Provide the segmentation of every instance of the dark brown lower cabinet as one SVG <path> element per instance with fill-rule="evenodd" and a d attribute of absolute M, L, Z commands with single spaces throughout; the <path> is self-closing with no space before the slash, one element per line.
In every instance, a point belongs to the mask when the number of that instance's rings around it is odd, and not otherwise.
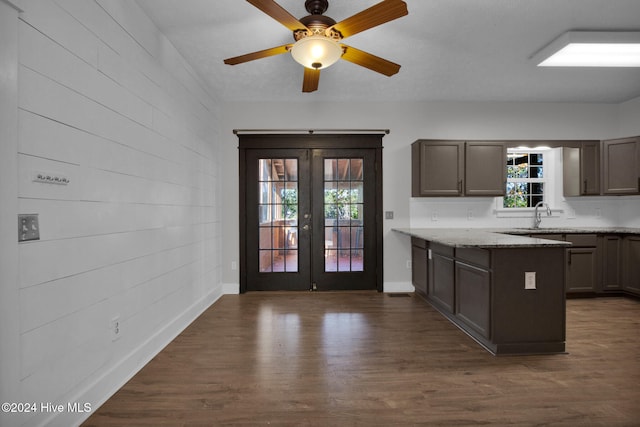
<path fill-rule="evenodd" d="M 622 252 L 622 244 L 623 240 L 620 236 L 614 235 L 603 235 L 600 239 L 600 246 L 602 275 L 601 288 L 602 291 L 620 291 L 622 288 L 622 263 L 623 259 Z"/>
<path fill-rule="evenodd" d="M 640 235 L 630 234 L 604 234 L 570 233 L 564 234 L 538 233 L 529 235 L 533 237 L 554 240 L 565 240 L 572 243 L 571 247 L 566 249 L 565 284 L 567 295 L 588 294 L 592 296 L 604 295 L 614 293 L 640 295 Z"/>
<path fill-rule="evenodd" d="M 565 330 L 564 247 L 505 248 L 491 249 L 472 247 L 452 247 L 428 241 L 428 290 L 426 298 L 435 308 L 487 350 L 496 355 L 515 354 L 559 353 L 565 351 Z M 533 272 L 535 276 L 535 289 L 525 289 L 525 276 Z"/>
<path fill-rule="evenodd" d="M 593 234 L 566 234 L 566 240 L 572 243 L 572 247 L 566 250 L 566 274 L 565 283 L 567 293 L 592 293 L 596 292 L 598 288 L 599 278 L 597 243 L 597 235 Z"/>
<path fill-rule="evenodd" d="M 597 284 L 597 255 L 596 248 L 575 248 L 567 249 L 566 290 L 568 293 L 583 292 L 595 292 Z"/>
<path fill-rule="evenodd" d="M 428 293 L 431 300 L 448 311 L 453 311 L 454 305 L 454 260 L 453 258 L 454 252 L 453 248 L 435 243 L 430 242 L 429 255 L 429 265 L 430 275 L 428 283 Z"/>
<path fill-rule="evenodd" d="M 412 246 L 412 283 L 418 293 L 425 295 L 427 294 L 428 278 L 427 241 L 413 237 L 411 238 Z"/>
<path fill-rule="evenodd" d="M 455 315 L 468 326 L 472 328 L 486 338 L 490 338 L 490 298 L 491 276 L 488 270 L 464 263 L 456 261 L 455 266 L 455 302 L 456 306 Z"/>
<path fill-rule="evenodd" d="M 640 296 L 640 236 L 628 236 L 624 238 L 623 244 L 624 248 L 623 263 L 623 290 L 636 295 Z"/>

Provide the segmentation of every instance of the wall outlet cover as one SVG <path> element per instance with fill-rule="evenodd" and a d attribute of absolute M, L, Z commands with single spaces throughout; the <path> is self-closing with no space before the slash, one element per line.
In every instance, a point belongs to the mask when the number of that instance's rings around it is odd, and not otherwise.
<path fill-rule="evenodd" d="M 535 290 L 536 288 L 536 272 L 525 272 L 525 289 L 528 290 Z"/>
<path fill-rule="evenodd" d="M 109 325 L 111 340 L 115 341 L 120 338 L 121 334 L 121 329 L 120 316 L 116 315 L 110 320 Z"/>

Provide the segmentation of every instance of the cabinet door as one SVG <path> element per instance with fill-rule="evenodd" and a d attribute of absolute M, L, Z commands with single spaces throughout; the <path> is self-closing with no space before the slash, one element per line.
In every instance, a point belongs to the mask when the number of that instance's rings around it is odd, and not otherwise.
<path fill-rule="evenodd" d="M 453 314 L 454 292 L 454 259 L 431 250 L 430 269 L 430 273 L 428 287 L 428 294 L 430 299 L 444 308 Z"/>
<path fill-rule="evenodd" d="M 601 177 L 600 172 L 600 141 L 587 141 L 589 142 L 584 142 L 580 149 L 580 173 L 581 195 L 596 195 L 600 194 L 600 181 Z"/>
<path fill-rule="evenodd" d="M 486 270 L 482 269 L 460 262 L 455 262 L 455 315 L 467 325 L 478 332 L 486 338 L 490 338 L 490 273 Z"/>
<path fill-rule="evenodd" d="M 575 292 L 593 292 L 596 290 L 597 278 L 597 261 L 595 248 L 573 248 L 566 250 L 567 263 L 566 270 L 566 290 L 568 293 Z"/>
<path fill-rule="evenodd" d="M 412 263 L 412 284 L 414 285 L 416 292 L 426 295 L 427 293 L 427 279 L 428 273 L 426 241 L 412 238 Z M 416 245 L 414 239 L 419 242 Z"/>
<path fill-rule="evenodd" d="M 640 296 L 640 236 L 630 236 L 624 238 L 623 277 L 623 289 Z"/>
<path fill-rule="evenodd" d="M 462 142 L 448 141 L 418 141 L 412 145 L 412 197 L 431 196 L 458 196 L 462 195 L 463 184 L 462 180 L 464 160 L 464 146 Z"/>
<path fill-rule="evenodd" d="M 506 191 L 506 149 L 503 143 L 487 142 L 477 142 L 467 142 L 465 148 L 465 195 L 470 196 L 504 196 Z"/>
<path fill-rule="evenodd" d="M 626 138 L 622 139 L 603 141 L 604 169 L 604 194 L 636 194 L 640 192 L 640 143 L 639 138 Z"/>
<path fill-rule="evenodd" d="M 622 287 L 622 240 L 619 236 L 611 235 L 604 235 L 602 239 L 602 290 L 620 290 Z"/>

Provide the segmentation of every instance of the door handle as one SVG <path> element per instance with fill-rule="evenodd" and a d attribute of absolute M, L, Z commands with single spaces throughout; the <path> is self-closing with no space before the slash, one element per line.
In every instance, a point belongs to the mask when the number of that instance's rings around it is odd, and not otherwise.
<path fill-rule="evenodd" d="M 302 227 L 303 231 L 304 229 L 305 231 L 310 229 L 310 228 L 308 224 L 307 224 Z"/>
<path fill-rule="evenodd" d="M 311 218 L 311 214 L 307 214 L 309 213 L 305 214 L 304 213 L 304 217 L 305 219 L 309 219 Z"/>

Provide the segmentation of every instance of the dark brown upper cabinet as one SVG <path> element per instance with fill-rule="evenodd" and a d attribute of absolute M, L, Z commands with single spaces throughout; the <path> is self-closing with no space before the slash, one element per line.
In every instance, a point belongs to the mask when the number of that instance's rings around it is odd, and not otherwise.
<path fill-rule="evenodd" d="M 418 140 L 412 144 L 412 197 L 455 196 L 504 196 L 506 187 L 506 149 L 504 144 L 499 142 L 434 140 Z"/>
<path fill-rule="evenodd" d="M 631 137 L 629 138 L 615 139 L 603 141 L 603 176 L 604 194 L 640 194 L 640 137 Z"/>
<path fill-rule="evenodd" d="M 580 147 L 563 147 L 563 178 L 564 196 L 573 196 L 598 195 L 601 193 L 600 154 L 600 141 L 584 141 Z"/>

